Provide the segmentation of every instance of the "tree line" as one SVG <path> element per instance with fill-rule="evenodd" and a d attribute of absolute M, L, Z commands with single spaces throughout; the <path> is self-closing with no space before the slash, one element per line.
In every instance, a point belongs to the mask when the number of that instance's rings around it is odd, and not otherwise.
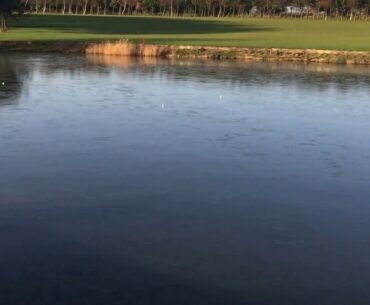
<path fill-rule="evenodd" d="M 31 12 L 42 13 L 79 14 L 85 15 L 88 14 L 103 15 L 107 14 L 122 15 L 142 14 L 166 16 L 200 16 L 204 17 L 209 16 L 217 17 L 234 16 L 252 16 L 254 15 L 266 17 L 278 16 L 285 17 L 316 18 L 325 18 L 330 17 L 356 19 L 367 19 L 370 11 L 370 0 L 24 0 L 24 3 Z"/>
<path fill-rule="evenodd" d="M 0 0 L 0 11 L 1 31 L 6 31 L 6 18 L 14 14 L 21 14 L 25 11 L 36 13 L 45 13 L 95 15 L 141 15 L 178 16 L 225 17 L 229 16 L 238 17 L 254 16 L 269 17 L 286 17 L 324 19 L 331 17 L 353 20 L 362 19 L 367 20 L 370 12 L 370 0 Z"/>

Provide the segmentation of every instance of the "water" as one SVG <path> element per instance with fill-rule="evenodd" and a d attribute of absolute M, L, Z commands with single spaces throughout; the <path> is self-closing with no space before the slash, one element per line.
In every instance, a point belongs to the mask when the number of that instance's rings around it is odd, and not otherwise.
<path fill-rule="evenodd" d="M 2 55 L 0 60 L 0 117 L 0 304 L 21 305 L 170 304 L 275 305 L 368 304 L 370 298 L 370 70 L 366 67 L 285 64 L 138 60 L 94 57 L 90 58 L 49 55 Z"/>

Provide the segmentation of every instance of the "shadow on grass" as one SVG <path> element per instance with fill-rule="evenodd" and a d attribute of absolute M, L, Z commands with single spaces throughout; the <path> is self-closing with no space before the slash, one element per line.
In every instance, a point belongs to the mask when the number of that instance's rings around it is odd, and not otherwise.
<path fill-rule="evenodd" d="M 243 32 L 272 31 L 276 29 L 273 28 L 263 27 L 248 24 L 244 25 L 224 20 L 215 20 L 179 18 L 128 17 L 123 17 L 81 16 L 39 16 L 30 16 L 21 20 L 13 21 L 11 25 L 18 28 L 46 29 L 81 33 L 94 34 L 138 35 L 155 34 L 205 34 L 220 33 Z"/>

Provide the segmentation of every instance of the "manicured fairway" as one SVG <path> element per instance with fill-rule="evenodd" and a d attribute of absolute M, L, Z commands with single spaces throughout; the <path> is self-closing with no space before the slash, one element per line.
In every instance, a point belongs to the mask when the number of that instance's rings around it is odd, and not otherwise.
<path fill-rule="evenodd" d="M 275 19 L 235 18 L 231 19 L 203 18 L 171 18 L 149 17 L 117 17 L 41 15 L 33 15 L 10 23 L 11 28 L 9 32 L 0 34 L 0 41 L 13 40 L 100 40 L 126 38 L 136 41 L 145 38 L 147 42 L 163 44 L 255 47 L 306 48 L 319 49 L 360 50 L 370 50 L 370 22 L 361 22 L 339 21 L 330 20 L 326 21 L 291 19 Z"/>

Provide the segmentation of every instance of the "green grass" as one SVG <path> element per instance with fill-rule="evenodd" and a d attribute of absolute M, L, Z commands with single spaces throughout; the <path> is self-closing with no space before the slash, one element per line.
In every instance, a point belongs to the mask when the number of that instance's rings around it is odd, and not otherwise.
<path fill-rule="evenodd" d="M 358 50 L 370 50 L 370 22 L 360 21 L 362 22 L 288 19 L 226 18 L 222 19 L 212 18 L 171 18 L 149 17 L 117 17 L 42 15 L 32 15 L 10 23 L 11 29 L 6 33 L 0 33 L 0 41 L 24 41 L 39 40 L 44 41 L 67 40 L 72 41 L 101 40 L 127 38 L 134 41 L 139 41 L 144 37 L 148 43 L 187 45 L 228 46 L 247 47 L 309 48 L 315 49 Z"/>

